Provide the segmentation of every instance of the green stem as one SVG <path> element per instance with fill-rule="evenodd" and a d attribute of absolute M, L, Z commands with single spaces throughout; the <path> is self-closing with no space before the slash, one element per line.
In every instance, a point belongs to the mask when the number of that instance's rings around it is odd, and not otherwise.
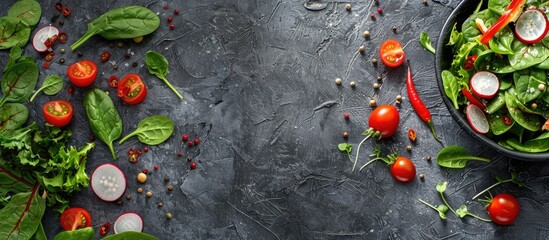
<path fill-rule="evenodd" d="M 431 208 L 437 211 L 438 213 L 439 211 L 436 207 L 421 199 L 418 199 L 419 201 Z"/>
<path fill-rule="evenodd" d="M 38 94 L 39 93 L 42 91 L 43 87 L 42 87 L 38 89 L 32 96 L 29 101 L 32 102 L 34 99 Z"/>
<path fill-rule="evenodd" d="M 75 50 L 86 41 L 92 37 L 100 31 L 94 30 L 92 31 L 88 30 L 84 35 L 70 46 L 70 48 L 73 52 Z"/>
<path fill-rule="evenodd" d="M 514 179 L 506 179 L 508 180 L 504 180 L 496 183 L 490 186 L 484 190 L 480 192 L 476 195 L 472 197 L 472 201 L 473 200 L 477 198 L 488 191 L 497 186 L 504 183 L 510 182 Z"/>
<path fill-rule="evenodd" d="M 122 138 L 119 142 L 119 144 L 121 144 L 131 137 L 135 135 L 132 133 L 129 134 Z"/>
<path fill-rule="evenodd" d="M 378 160 L 382 160 L 382 158 L 375 158 L 371 160 L 364 164 L 359 170 L 359 172 L 363 170 L 365 167 L 374 162 Z"/>
<path fill-rule="evenodd" d="M 457 216 L 459 216 L 456 212 L 448 203 L 445 198 L 443 193 L 441 192 L 440 191 L 440 195 L 445 205 Z"/>
<path fill-rule="evenodd" d="M 171 84 L 164 76 L 163 78 L 161 78 L 168 86 L 180 99 L 183 99 L 183 96 L 179 94 L 179 93 Z"/>
<path fill-rule="evenodd" d="M 111 152 L 113 159 L 113 160 L 117 160 L 117 159 L 114 149 L 113 144 L 111 141 L 109 145 L 108 143 L 108 146 Z"/>
<path fill-rule="evenodd" d="M 489 162 L 492 160 L 485 158 L 473 156 L 467 156 L 467 158 L 471 160 L 475 160 L 485 162 Z"/>
<path fill-rule="evenodd" d="M 371 135 L 369 135 L 363 139 L 359 144 L 357 148 L 357 152 L 356 154 L 354 163 L 352 168 L 352 172 L 354 172 L 355 169 L 357 164 L 360 150 L 361 146 L 366 140 L 370 138 Z"/>
<path fill-rule="evenodd" d="M 440 143 L 442 144 L 442 143 L 441 139 L 437 136 L 434 126 L 434 125 L 431 120 L 428 120 L 427 122 L 435 139 Z"/>
<path fill-rule="evenodd" d="M 479 220 L 487 222 L 491 222 L 491 220 L 489 219 L 483 218 L 474 214 L 470 213 L 468 213 L 468 215 Z"/>
<path fill-rule="evenodd" d="M 353 162 L 352 158 L 351 157 L 349 152 L 347 152 L 347 155 L 350 161 Z"/>

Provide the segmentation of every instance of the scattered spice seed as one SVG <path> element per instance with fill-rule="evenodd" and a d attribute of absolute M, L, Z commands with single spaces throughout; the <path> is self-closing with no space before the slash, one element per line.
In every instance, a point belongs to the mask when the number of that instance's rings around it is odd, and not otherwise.
<path fill-rule="evenodd" d="M 542 83 L 538 85 L 538 89 L 541 91 L 544 91 L 546 87 L 546 85 Z"/>
<path fill-rule="evenodd" d="M 536 104 L 535 102 L 531 104 L 531 108 L 533 109 L 537 109 L 538 106 L 537 103 Z"/>
<path fill-rule="evenodd" d="M 396 100 L 395 104 L 396 103 L 398 105 L 402 104 L 401 103 L 401 101 L 400 100 Z"/>
<path fill-rule="evenodd" d="M 373 13 L 370 15 L 371 19 L 375 21 L 376 19 L 376 15 Z"/>
<path fill-rule="evenodd" d="M 377 5 L 379 5 L 379 0 L 374 0 L 374 3 Z"/>
<path fill-rule="evenodd" d="M 138 193 L 142 193 L 143 191 L 143 189 L 142 188 L 138 188 L 137 191 Z"/>
<path fill-rule="evenodd" d="M 167 190 L 170 191 L 174 190 L 173 189 L 173 187 L 174 186 L 171 185 L 167 186 Z"/>
<path fill-rule="evenodd" d="M 64 24 L 64 20 L 61 20 L 58 22 L 60 26 L 63 26 Z"/>
<path fill-rule="evenodd" d="M 380 84 L 376 82 L 376 83 L 373 84 L 373 88 L 377 90 L 378 89 L 380 88 Z"/>
<path fill-rule="evenodd" d="M 182 141 L 187 141 L 189 137 L 188 134 L 183 134 L 182 137 Z"/>
<path fill-rule="evenodd" d="M 350 11 L 352 6 L 350 5 L 352 4 L 346 4 L 345 7 L 346 10 L 349 11 Z"/>
<path fill-rule="evenodd" d="M 135 43 L 139 43 L 142 42 L 143 38 L 143 36 L 137 36 L 139 37 L 134 37 L 133 40 Z"/>
<path fill-rule="evenodd" d="M 375 99 L 371 99 L 369 102 L 369 104 L 371 107 L 375 107 L 376 105 L 376 100 Z"/>
<path fill-rule="evenodd" d="M 60 50 L 61 53 L 65 53 L 65 49 L 63 48 L 61 49 Z"/>
<path fill-rule="evenodd" d="M 195 169 L 197 165 L 195 162 L 192 162 L 190 165 L 190 169 Z"/>
<path fill-rule="evenodd" d="M 127 51 L 124 55 L 125 58 L 127 59 L 131 57 L 131 54 L 128 52 Z"/>
<path fill-rule="evenodd" d="M 344 134 L 342 135 L 344 138 L 348 138 L 349 137 L 349 133 L 346 131 L 342 133 Z"/>
<path fill-rule="evenodd" d="M 150 151 L 149 150 L 149 148 L 148 147 L 144 147 L 143 151 L 146 152 Z"/>
<path fill-rule="evenodd" d="M 376 58 L 374 58 L 371 60 L 372 64 L 377 65 L 378 61 Z"/>
<path fill-rule="evenodd" d="M 350 84 L 350 86 L 354 88 L 355 86 L 356 88 L 356 82 L 355 81 L 351 81 Z"/>
<path fill-rule="evenodd" d="M 187 157 L 187 161 L 189 161 L 189 162 L 193 159 L 190 157 L 191 156 Z"/>
<path fill-rule="evenodd" d="M 169 16 L 167 19 L 168 22 L 172 22 L 173 19 L 172 16 Z"/>
<path fill-rule="evenodd" d="M 142 171 L 145 175 L 146 173 L 147 175 L 148 171 L 147 169 L 143 169 Z"/>
<path fill-rule="evenodd" d="M 174 30 L 175 26 L 174 24 L 170 24 L 169 26 L 170 30 Z"/>
<path fill-rule="evenodd" d="M 112 69 L 117 70 L 118 68 L 118 66 L 117 65 L 113 65 L 112 68 Z"/>
<path fill-rule="evenodd" d="M 431 161 L 432 157 L 431 159 L 431 156 L 426 156 L 425 159 L 427 161 Z"/>
<path fill-rule="evenodd" d="M 365 50 L 365 47 L 364 46 L 360 46 L 358 50 L 361 54 L 364 54 Z"/>
<path fill-rule="evenodd" d="M 335 81 L 336 85 L 340 85 L 342 82 L 341 78 L 336 78 Z"/>
<path fill-rule="evenodd" d="M 190 141 L 187 143 L 188 147 L 192 147 L 193 146 L 193 142 Z"/>
<path fill-rule="evenodd" d="M 158 165 L 154 165 L 154 169 L 155 171 L 159 169 L 159 166 Z"/>
<path fill-rule="evenodd" d="M 133 197 L 129 194 L 126 196 L 127 200 L 131 200 L 132 198 Z"/>
<path fill-rule="evenodd" d="M 137 61 L 133 61 L 135 62 L 132 62 L 132 67 L 137 67 L 138 66 L 138 62 Z"/>
<path fill-rule="evenodd" d="M 72 96 L 74 92 L 74 87 L 73 86 L 69 86 L 67 90 L 70 96 L 71 95 Z"/>
<path fill-rule="evenodd" d="M 397 31 L 397 27 L 396 26 L 392 26 L 392 30 L 395 34 Z"/>
<path fill-rule="evenodd" d="M 407 151 L 411 151 L 412 150 L 412 146 L 411 145 L 407 145 L 406 148 Z"/>
<path fill-rule="evenodd" d="M 402 101 L 402 96 L 401 95 L 397 95 L 396 98 L 397 101 Z"/>
<path fill-rule="evenodd" d="M 195 144 L 193 145 L 197 145 L 201 142 L 200 141 L 197 137 L 196 139 L 194 139 L 193 143 Z"/>
<path fill-rule="evenodd" d="M 348 120 L 350 118 L 350 114 L 348 113 L 344 113 L 343 115 L 344 119 Z"/>
<path fill-rule="evenodd" d="M 64 6 L 62 10 L 62 15 L 66 17 L 68 17 L 70 15 L 71 11 L 71 10 L 68 6 Z"/>
<path fill-rule="evenodd" d="M 177 155 L 178 157 L 182 157 L 183 156 L 182 152 L 178 152 Z"/>
<path fill-rule="evenodd" d="M 378 8 L 377 11 L 379 14 L 383 14 L 383 12 L 382 8 Z"/>
<path fill-rule="evenodd" d="M 368 31 L 364 31 L 363 35 L 364 37 L 365 38 L 369 38 L 370 36 L 370 32 Z"/>
<path fill-rule="evenodd" d="M 171 180 L 167 177 L 165 177 L 164 180 L 164 182 L 169 182 Z"/>
<path fill-rule="evenodd" d="M 145 183 L 147 179 L 147 175 L 144 173 L 142 172 L 138 174 L 137 177 L 137 181 L 140 183 Z"/>
<path fill-rule="evenodd" d="M 165 10 L 169 9 L 169 6 L 167 4 L 163 6 L 164 11 Z"/>
<path fill-rule="evenodd" d="M 163 207 L 163 203 L 161 202 L 160 202 L 157 204 L 158 208 L 162 208 Z"/>
<path fill-rule="evenodd" d="M 83 55 L 83 53 L 82 52 L 78 52 L 77 55 L 78 57 L 82 57 Z"/>
<path fill-rule="evenodd" d="M 123 47 L 124 45 L 123 41 L 118 41 L 117 44 L 118 47 Z"/>
<path fill-rule="evenodd" d="M 428 4 L 428 0 L 422 0 L 423 5 L 427 6 Z"/>
<path fill-rule="evenodd" d="M 179 9 L 175 9 L 174 11 L 174 15 L 179 15 Z"/>
<path fill-rule="evenodd" d="M 152 192 L 148 191 L 146 194 L 146 195 L 148 198 L 152 197 Z"/>
<path fill-rule="evenodd" d="M 379 73 L 376 78 L 379 82 L 380 81 L 382 80 L 382 77 Z"/>
<path fill-rule="evenodd" d="M 422 172 L 420 175 L 419 173 L 419 179 L 422 181 L 424 181 L 425 176 Z"/>
<path fill-rule="evenodd" d="M 171 213 L 166 213 L 165 217 L 167 218 L 165 219 L 172 219 L 172 217 L 173 217 Z"/>

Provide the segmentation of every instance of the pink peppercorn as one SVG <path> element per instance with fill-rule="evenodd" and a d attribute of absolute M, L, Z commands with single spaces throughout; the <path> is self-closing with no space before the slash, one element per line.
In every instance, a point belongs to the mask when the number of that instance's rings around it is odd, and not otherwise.
<path fill-rule="evenodd" d="M 179 15 L 179 9 L 175 9 L 174 12 L 175 15 Z"/>
<path fill-rule="evenodd" d="M 159 166 L 158 165 L 154 165 L 154 170 L 158 170 Z"/>
<path fill-rule="evenodd" d="M 193 146 L 193 142 L 190 141 L 187 143 L 188 147 L 192 147 Z"/>
<path fill-rule="evenodd" d="M 175 26 L 174 24 L 170 24 L 169 28 L 170 26 L 170 30 L 172 30 L 176 27 Z"/>
<path fill-rule="evenodd" d="M 170 15 L 167 19 L 168 22 L 172 22 L 173 19 Z"/>
<path fill-rule="evenodd" d="M 193 162 L 190 164 L 190 168 L 192 169 L 195 169 L 197 165 L 195 162 Z"/>
<path fill-rule="evenodd" d="M 343 117 L 345 118 L 343 119 L 349 119 L 350 117 L 351 116 L 347 113 L 344 113 Z"/>
<path fill-rule="evenodd" d="M 182 152 L 178 152 L 177 155 L 178 157 L 182 157 L 183 156 Z"/>
<path fill-rule="evenodd" d="M 187 134 L 183 134 L 182 139 L 182 141 L 187 141 L 189 137 Z"/>
<path fill-rule="evenodd" d="M 147 174 L 148 170 L 147 169 L 143 169 L 142 172 L 145 174 Z"/>
<path fill-rule="evenodd" d="M 372 20 L 376 20 L 376 18 L 375 14 L 372 13 L 370 16 Z"/>
<path fill-rule="evenodd" d="M 382 8 L 378 8 L 377 10 L 379 14 L 383 14 L 383 12 Z"/>
<path fill-rule="evenodd" d="M 200 142 L 201 141 L 197 138 L 195 139 L 194 139 L 193 143 L 194 141 L 194 145 L 198 145 Z"/>

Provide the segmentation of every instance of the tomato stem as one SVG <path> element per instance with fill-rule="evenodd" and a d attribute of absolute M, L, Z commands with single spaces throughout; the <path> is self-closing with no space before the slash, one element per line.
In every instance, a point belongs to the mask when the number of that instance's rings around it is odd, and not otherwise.
<path fill-rule="evenodd" d="M 360 150 L 362 144 L 368 139 L 372 136 L 371 134 L 367 136 L 358 144 L 357 151 L 354 162 L 352 169 L 352 171 L 353 173 L 355 169 L 357 164 Z"/>

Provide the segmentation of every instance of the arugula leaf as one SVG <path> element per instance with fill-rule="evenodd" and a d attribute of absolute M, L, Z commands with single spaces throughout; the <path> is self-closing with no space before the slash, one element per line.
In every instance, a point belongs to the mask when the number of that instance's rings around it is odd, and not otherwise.
<path fill-rule="evenodd" d="M 421 32 L 420 37 L 420 42 L 424 48 L 434 54 L 436 54 L 436 50 L 433 48 L 431 39 L 430 38 L 426 32 Z"/>
<path fill-rule="evenodd" d="M 467 162 L 471 160 L 474 160 L 486 162 L 490 162 L 492 160 L 485 158 L 467 155 L 467 151 L 464 147 L 458 146 L 447 146 L 440 151 L 437 156 L 437 162 L 440 166 L 450 168 L 464 168 Z M 440 190 L 438 184 L 437 189 L 438 191 L 442 190 L 443 192 L 446 188 L 446 186 L 440 186 Z"/>

